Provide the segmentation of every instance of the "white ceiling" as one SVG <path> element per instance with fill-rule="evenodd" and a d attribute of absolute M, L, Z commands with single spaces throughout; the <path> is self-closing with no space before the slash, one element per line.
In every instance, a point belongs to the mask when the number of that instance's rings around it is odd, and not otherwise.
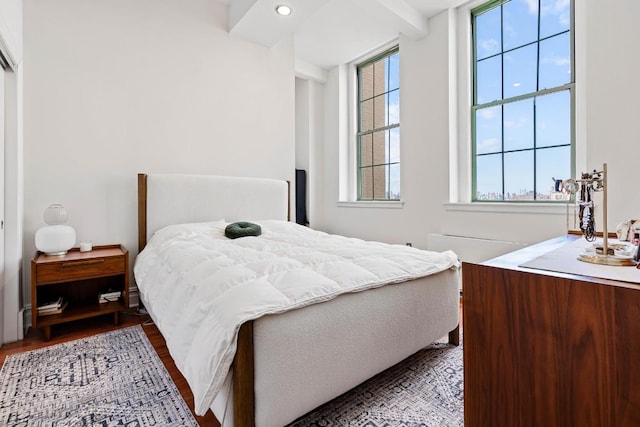
<path fill-rule="evenodd" d="M 229 29 L 230 33 L 271 47 L 284 37 L 294 33 L 296 61 L 310 64 L 327 69 L 339 64 L 347 63 L 395 39 L 401 33 L 416 39 L 423 37 L 428 33 L 428 18 L 450 8 L 456 7 L 467 0 L 219 0 L 229 5 Z M 292 8 L 292 14 L 286 17 L 275 14 L 275 5 L 286 4 Z"/>

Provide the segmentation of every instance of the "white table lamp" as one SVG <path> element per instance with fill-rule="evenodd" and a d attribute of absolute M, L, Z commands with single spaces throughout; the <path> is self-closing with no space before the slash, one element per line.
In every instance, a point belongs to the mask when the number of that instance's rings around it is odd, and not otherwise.
<path fill-rule="evenodd" d="M 45 211 L 43 215 L 44 220 L 48 225 L 40 228 L 36 231 L 35 238 L 35 245 L 38 250 L 48 255 L 63 255 L 75 245 L 76 237 L 75 230 L 70 226 L 64 224 L 67 220 L 67 213 L 65 208 L 60 204 L 51 204 Z"/>

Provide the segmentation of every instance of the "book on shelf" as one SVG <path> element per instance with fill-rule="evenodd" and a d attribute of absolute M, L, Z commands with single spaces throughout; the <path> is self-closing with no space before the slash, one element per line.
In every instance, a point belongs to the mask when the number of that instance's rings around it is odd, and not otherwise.
<path fill-rule="evenodd" d="M 116 301 L 121 297 L 121 291 L 107 291 L 109 292 L 104 292 L 99 294 L 99 303 L 105 303 L 109 302 Z"/>
<path fill-rule="evenodd" d="M 60 307 L 49 309 L 42 310 L 38 309 L 38 315 L 40 316 L 53 315 L 62 313 L 65 308 L 66 308 L 68 303 L 67 301 L 63 301 L 63 302 Z"/>
<path fill-rule="evenodd" d="M 43 311 L 59 309 L 62 305 L 64 301 L 63 297 L 59 297 L 58 299 L 44 303 L 38 306 L 37 308 L 38 312 Z"/>

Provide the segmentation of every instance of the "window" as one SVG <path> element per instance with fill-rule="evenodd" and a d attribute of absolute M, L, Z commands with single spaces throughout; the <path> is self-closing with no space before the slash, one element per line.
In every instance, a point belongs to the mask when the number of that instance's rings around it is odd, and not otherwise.
<path fill-rule="evenodd" d="M 472 11 L 473 53 L 472 156 L 473 160 L 472 201 L 564 200 L 562 194 L 556 191 L 553 179 L 565 179 L 574 176 L 574 96 L 572 0 L 503 0 L 490 2 Z"/>
<path fill-rule="evenodd" d="M 400 130 L 399 99 L 400 95 L 399 80 L 399 49 L 395 47 L 357 66 L 358 106 L 357 153 L 358 165 L 358 200 L 400 200 Z"/>

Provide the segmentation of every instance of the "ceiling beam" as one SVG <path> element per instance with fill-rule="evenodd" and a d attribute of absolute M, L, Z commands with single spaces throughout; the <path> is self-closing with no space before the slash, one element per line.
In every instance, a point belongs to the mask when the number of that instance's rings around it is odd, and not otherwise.
<path fill-rule="evenodd" d="M 257 2 L 257 0 L 235 0 L 229 1 L 228 10 L 228 31 L 231 32 L 242 19 Z"/>
<path fill-rule="evenodd" d="M 391 24 L 400 28 L 400 32 L 413 39 L 420 39 L 428 34 L 428 29 L 427 18 L 420 12 L 409 4 L 404 0 L 352 0 L 358 3 L 364 8 L 379 18 L 388 22 L 391 20 Z"/>
<path fill-rule="evenodd" d="M 296 77 L 307 80 L 312 80 L 316 81 L 320 83 L 327 83 L 327 71 L 323 68 L 311 63 L 298 58 L 295 58 L 295 73 Z"/>

